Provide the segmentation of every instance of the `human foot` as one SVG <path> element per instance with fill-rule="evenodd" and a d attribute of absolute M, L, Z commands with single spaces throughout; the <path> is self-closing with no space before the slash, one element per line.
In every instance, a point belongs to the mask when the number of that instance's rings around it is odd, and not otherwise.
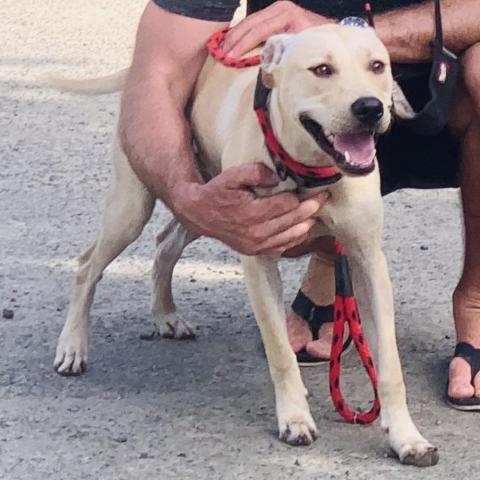
<path fill-rule="evenodd" d="M 330 359 L 330 347 L 332 335 L 333 315 L 333 305 L 317 305 L 300 290 L 297 295 L 287 316 L 287 330 L 290 343 L 300 363 L 310 363 L 318 361 L 324 361 Z"/>
<path fill-rule="evenodd" d="M 286 321 L 287 323 L 287 331 L 290 344 L 294 352 L 296 353 L 306 347 L 307 344 L 312 341 L 313 335 L 309 325 L 302 317 L 290 309 L 287 313 Z"/>
<path fill-rule="evenodd" d="M 329 360 L 330 358 L 331 346 L 333 334 L 333 322 L 325 323 L 320 327 L 318 333 L 318 339 L 308 342 L 305 348 L 310 356 L 324 360 Z"/>
<path fill-rule="evenodd" d="M 466 409 L 480 409 L 480 376 L 479 372 L 480 366 L 480 324 L 478 320 L 480 316 L 480 296 L 465 291 L 458 287 L 454 295 L 454 313 L 458 344 L 449 368 L 448 397 L 449 404 L 455 408 Z"/>
<path fill-rule="evenodd" d="M 300 291 L 287 315 L 287 329 L 289 340 L 293 350 L 297 354 L 297 358 L 300 365 L 313 365 L 324 362 L 330 359 L 331 344 L 333 333 L 333 305 L 316 305 Z M 345 346 L 349 342 L 347 333 Z"/>

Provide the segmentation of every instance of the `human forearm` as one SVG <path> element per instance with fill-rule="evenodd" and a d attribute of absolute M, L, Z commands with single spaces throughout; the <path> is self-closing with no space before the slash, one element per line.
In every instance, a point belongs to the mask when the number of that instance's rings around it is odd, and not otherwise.
<path fill-rule="evenodd" d="M 375 16 L 376 29 L 378 34 L 387 47 L 394 62 L 417 62 L 431 58 L 430 43 L 434 37 L 434 0 L 429 0 L 418 5 L 395 10 Z M 226 35 L 225 50 L 236 56 L 241 56 L 259 45 L 272 35 L 286 32 L 295 33 L 311 27 L 334 22 L 337 20 L 310 12 L 288 1 L 277 1 L 269 7 L 246 18 Z M 456 53 L 461 53 L 473 44 L 480 42 L 480 0 L 442 0 L 442 7 L 444 36 L 447 48 Z"/>
<path fill-rule="evenodd" d="M 206 57 L 205 45 L 212 32 L 224 26 L 224 24 L 198 21 L 184 16 L 173 14 L 150 2 L 146 8 L 139 25 L 133 59 L 123 94 L 119 130 L 122 146 L 134 171 L 139 178 L 155 196 L 162 199 L 174 212 L 178 198 L 185 197 L 179 190 L 181 186 L 203 183 L 192 152 L 189 126 L 185 117 L 185 108 L 192 92 L 194 84 Z"/>
<path fill-rule="evenodd" d="M 429 0 L 419 5 L 391 11 L 376 16 L 376 29 L 380 37 L 387 47 L 394 62 L 415 62 L 430 59 L 432 54 L 430 44 L 434 36 L 435 29 L 434 20 L 434 0 Z M 441 4 L 444 35 L 447 48 L 456 53 L 460 53 L 470 46 L 480 41 L 480 2 L 476 0 L 443 0 Z"/>
<path fill-rule="evenodd" d="M 155 73 L 141 79 L 135 73 L 129 78 L 124 94 L 119 128 L 122 145 L 132 167 L 138 177 L 155 196 L 159 198 L 173 210 L 175 197 L 180 187 L 186 183 L 202 183 L 202 178 L 198 170 L 192 151 L 189 130 L 184 114 L 184 106 L 187 96 L 176 81 L 167 75 Z"/>

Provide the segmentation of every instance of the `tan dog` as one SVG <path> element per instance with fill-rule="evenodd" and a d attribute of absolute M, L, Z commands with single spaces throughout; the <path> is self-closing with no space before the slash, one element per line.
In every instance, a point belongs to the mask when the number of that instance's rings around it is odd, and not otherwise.
<path fill-rule="evenodd" d="M 262 51 L 262 69 L 264 81 L 272 88 L 269 104 L 269 112 L 276 136 L 292 157 L 307 165 L 335 165 L 345 174 L 340 181 L 325 188 L 331 195 L 327 205 L 319 211 L 315 235 L 333 235 L 344 244 L 351 264 L 354 286 L 365 323 L 374 322 L 378 335 L 379 390 L 382 406 L 381 425 L 388 432 L 390 445 L 402 462 L 423 466 L 436 464 L 438 453 L 418 432 L 407 409 L 405 390 L 395 336 L 392 288 L 382 247 L 383 211 L 375 156 L 374 135 L 386 131 L 391 121 L 393 84 L 387 51 L 372 30 L 330 25 L 311 29 L 296 35 L 279 35 L 269 39 Z M 59 373 L 78 373 L 83 370 L 87 357 L 88 318 L 96 284 L 106 266 L 129 244 L 137 238 L 152 212 L 154 200 L 133 172 L 117 141 L 114 154 L 114 170 L 107 198 L 102 226 L 96 243 L 81 256 L 67 319 L 58 343 L 55 366 Z M 194 132 L 203 163 L 212 176 L 231 166 L 249 162 L 262 162 L 274 169 L 252 107 L 257 69 L 233 70 L 208 59 L 197 84 L 192 113 Z M 250 298 L 263 339 L 274 386 L 280 439 L 292 444 L 309 444 L 316 438 L 316 426 L 311 416 L 300 371 L 287 337 L 281 280 L 277 266 L 278 259 L 270 256 L 241 257 Z M 194 335 L 191 327 L 177 315 L 171 292 L 172 271 L 185 246 L 197 237 L 174 219 L 158 238 L 158 250 L 154 266 L 153 319 L 163 336 L 180 338 Z M 104 93 L 120 87 L 125 76 L 125 70 L 116 76 L 70 85 L 70 89 Z M 290 178 L 274 189 L 257 191 L 258 195 L 269 195 L 282 190 L 296 191 L 297 186 Z"/>

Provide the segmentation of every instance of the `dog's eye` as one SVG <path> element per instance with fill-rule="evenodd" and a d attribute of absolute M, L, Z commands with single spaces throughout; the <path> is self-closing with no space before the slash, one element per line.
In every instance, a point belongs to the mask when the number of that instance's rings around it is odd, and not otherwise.
<path fill-rule="evenodd" d="M 371 71 L 375 73 L 376 74 L 380 74 L 384 72 L 385 70 L 385 64 L 381 61 L 373 61 L 370 66 Z"/>
<path fill-rule="evenodd" d="M 313 67 L 309 69 L 315 75 L 321 77 L 327 77 L 332 75 L 333 73 L 333 69 L 330 65 L 326 64 L 320 64 L 319 66 Z"/>

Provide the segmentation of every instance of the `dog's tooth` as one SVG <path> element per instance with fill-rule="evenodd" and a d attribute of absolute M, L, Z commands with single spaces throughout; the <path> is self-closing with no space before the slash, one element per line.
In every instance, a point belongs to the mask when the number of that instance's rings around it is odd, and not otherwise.
<path fill-rule="evenodd" d="M 350 155 L 348 151 L 345 151 L 344 153 L 345 161 L 349 163 L 350 163 Z"/>

